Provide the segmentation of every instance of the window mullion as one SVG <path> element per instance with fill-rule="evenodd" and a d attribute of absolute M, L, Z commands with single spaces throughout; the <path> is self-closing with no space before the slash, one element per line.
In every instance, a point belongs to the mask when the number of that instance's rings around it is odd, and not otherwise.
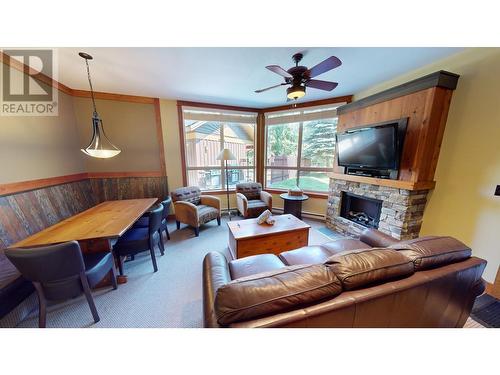
<path fill-rule="evenodd" d="M 298 145 L 297 158 L 297 170 L 296 183 L 298 187 L 299 185 L 299 180 L 301 164 L 302 145 L 303 129 L 303 122 L 300 122 L 299 125 Z"/>
<path fill-rule="evenodd" d="M 225 189 L 226 185 L 226 178 L 227 172 L 225 169 L 225 161 L 221 159 L 220 163 L 221 167 L 221 185 L 222 189 Z M 224 139 L 224 133 L 225 123 L 221 122 L 220 123 L 220 137 L 221 147 L 220 151 L 221 151 L 225 148 Z"/>

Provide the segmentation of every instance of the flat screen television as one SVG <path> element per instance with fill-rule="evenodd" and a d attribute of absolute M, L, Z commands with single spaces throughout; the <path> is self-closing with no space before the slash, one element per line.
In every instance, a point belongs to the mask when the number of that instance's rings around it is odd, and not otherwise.
<path fill-rule="evenodd" d="M 387 171 L 386 177 L 389 177 L 391 171 L 397 171 L 399 168 L 399 163 L 406 130 L 407 118 L 350 129 L 345 132 L 336 134 L 337 152 L 337 161 L 339 166 L 346 167 L 346 173 L 369 175 L 377 175 L 376 171 Z M 384 177 L 383 173 L 378 176 Z"/>

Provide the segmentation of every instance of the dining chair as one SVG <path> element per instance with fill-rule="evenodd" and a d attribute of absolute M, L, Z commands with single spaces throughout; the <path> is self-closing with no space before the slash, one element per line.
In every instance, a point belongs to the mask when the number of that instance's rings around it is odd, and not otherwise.
<path fill-rule="evenodd" d="M 113 252 L 116 258 L 120 275 L 123 275 L 123 266 L 120 257 L 125 256 L 134 256 L 141 252 L 150 251 L 154 272 L 158 271 L 154 248 L 157 244 L 160 249 L 161 255 L 164 255 L 164 250 L 160 235 L 160 230 L 162 218 L 163 206 L 162 204 L 158 204 L 154 209 L 149 212 L 148 227 L 133 227 L 127 231 L 125 233 L 122 237 L 120 237 L 113 247 Z"/>
<path fill-rule="evenodd" d="M 110 252 L 83 254 L 77 241 L 71 241 L 63 243 L 41 247 L 27 248 L 5 249 L 5 255 L 26 279 L 32 282 L 38 295 L 39 305 L 39 328 L 46 328 L 46 313 L 47 301 L 54 301 L 74 298 L 84 293 L 96 324 L 100 319 L 92 297 L 91 288 L 95 286 L 110 272 L 113 289 L 117 289 L 113 258 Z"/>
<path fill-rule="evenodd" d="M 170 240 L 170 235 L 168 229 L 168 217 L 172 200 L 169 196 L 163 201 L 161 203 L 163 206 L 162 219 L 160 229 L 160 238 L 165 230 L 167 240 Z M 149 218 L 150 210 L 149 212 L 144 213 L 142 217 L 132 226 L 136 228 L 143 227 L 148 227 L 149 223 Z M 161 245 L 164 249 L 163 241 L 161 241 Z"/>

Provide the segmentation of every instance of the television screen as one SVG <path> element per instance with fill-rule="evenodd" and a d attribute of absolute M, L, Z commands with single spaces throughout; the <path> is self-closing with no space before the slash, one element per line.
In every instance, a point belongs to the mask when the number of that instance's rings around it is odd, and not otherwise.
<path fill-rule="evenodd" d="M 353 130 L 343 133 L 337 134 L 338 166 L 380 169 L 397 169 L 399 156 L 398 151 L 398 122 L 389 124 Z"/>

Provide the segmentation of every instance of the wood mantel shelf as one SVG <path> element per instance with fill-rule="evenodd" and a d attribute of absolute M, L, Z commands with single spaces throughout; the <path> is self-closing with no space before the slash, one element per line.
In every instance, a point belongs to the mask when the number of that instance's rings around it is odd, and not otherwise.
<path fill-rule="evenodd" d="M 354 182 L 364 183 L 369 184 L 389 187 L 408 190 L 427 190 L 435 188 L 435 181 L 423 181 L 417 182 L 398 180 L 394 180 L 352 175 L 337 173 L 328 173 L 328 177 L 335 179 L 344 180 Z"/>

